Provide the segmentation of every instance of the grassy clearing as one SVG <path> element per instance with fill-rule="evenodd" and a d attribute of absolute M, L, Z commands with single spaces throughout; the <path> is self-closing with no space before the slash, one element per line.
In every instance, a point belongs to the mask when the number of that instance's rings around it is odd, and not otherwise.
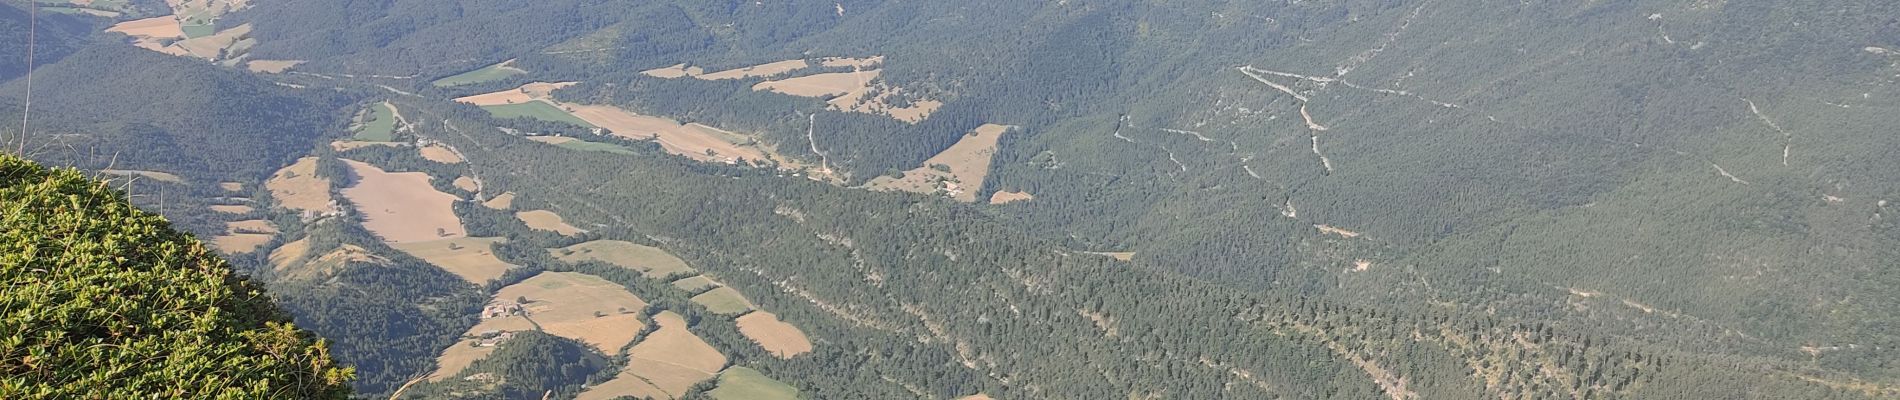
<path fill-rule="evenodd" d="M 561 249 L 550 249 L 551 254 L 561 261 L 572 263 L 595 261 L 603 262 L 638 271 L 649 277 L 660 278 L 674 274 L 696 271 L 682 260 L 661 249 L 622 241 L 602 240 L 579 244 Z"/>
<path fill-rule="evenodd" d="M 455 75 L 439 79 L 431 83 L 436 87 L 450 87 L 501 80 L 513 76 L 528 73 L 513 66 L 514 60 L 509 60 L 503 62 Z"/>
<path fill-rule="evenodd" d="M 715 399 L 724 400 L 793 400 L 798 398 L 798 392 L 796 388 L 766 376 L 753 369 L 742 367 L 732 367 L 719 375 L 717 386 L 706 394 Z"/>
<path fill-rule="evenodd" d="M 513 192 L 505 192 L 482 203 L 483 206 L 491 209 L 502 210 L 506 210 L 511 209 L 516 196 Z"/>
<path fill-rule="evenodd" d="M 565 236 L 576 236 L 586 231 L 566 223 L 560 215 L 551 211 L 543 210 L 517 212 L 516 217 L 522 221 L 530 228 L 535 230 L 552 231 Z"/>
<path fill-rule="evenodd" d="M 567 123 L 588 128 L 596 128 L 596 126 L 553 105 L 539 101 L 534 101 L 523 103 L 484 106 L 480 107 L 498 118 L 531 118 L 553 122 Z"/>
<path fill-rule="evenodd" d="M 567 272 L 547 272 L 498 291 L 495 298 L 499 301 L 515 301 L 522 298 L 529 300 L 523 306 L 528 318 L 550 334 L 569 338 L 595 346 L 604 353 L 611 354 L 627 345 L 645 325 L 639 321 L 639 314 L 648 304 L 620 285 L 591 275 Z"/>
<path fill-rule="evenodd" d="M 493 252 L 493 244 L 505 240 L 498 238 L 472 238 L 464 237 L 430 242 L 390 244 L 395 248 L 435 265 L 472 283 L 480 285 L 500 277 L 508 270 L 516 267 L 499 259 Z"/>
<path fill-rule="evenodd" d="M 356 126 L 354 139 L 370 142 L 388 142 L 393 141 L 396 121 L 393 108 L 388 103 L 380 103 L 374 105 L 366 112 L 359 116 L 359 120 Z"/>
<path fill-rule="evenodd" d="M 756 343 L 778 358 L 786 359 L 811 351 L 813 346 L 808 337 L 797 327 L 781 320 L 774 314 L 762 310 L 744 315 L 736 320 L 738 327 L 742 334 Z"/>
<path fill-rule="evenodd" d="M 713 313 L 724 315 L 737 315 L 752 310 L 752 306 L 746 298 L 739 292 L 729 287 L 720 287 L 693 297 L 691 300 L 706 307 Z"/>
<path fill-rule="evenodd" d="M 213 35 L 217 32 L 215 26 L 210 24 L 183 24 L 179 26 L 186 38 L 199 38 Z"/>
<path fill-rule="evenodd" d="M 704 275 L 699 275 L 691 277 L 685 278 L 672 282 L 673 286 L 687 292 L 698 292 L 711 287 L 720 286 L 719 283 Z"/>

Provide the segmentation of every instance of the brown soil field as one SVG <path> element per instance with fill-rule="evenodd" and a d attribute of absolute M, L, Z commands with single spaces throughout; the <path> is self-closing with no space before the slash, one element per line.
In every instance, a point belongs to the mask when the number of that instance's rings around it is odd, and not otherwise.
<path fill-rule="evenodd" d="M 505 240 L 498 238 L 476 238 L 464 237 L 460 238 L 418 243 L 400 243 L 390 244 L 394 248 L 426 261 L 475 284 L 480 285 L 501 277 L 507 270 L 516 267 L 499 259 L 493 252 L 493 244 Z"/>
<path fill-rule="evenodd" d="M 723 315 L 739 315 L 754 309 L 753 305 L 745 298 L 743 294 L 732 288 L 722 286 L 690 298 L 693 302 L 704 306 L 713 313 Z"/>
<path fill-rule="evenodd" d="M 501 301 L 511 301 L 524 297 L 530 301 L 522 305 L 529 318 L 550 334 L 569 338 L 595 346 L 604 353 L 613 354 L 625 347 L 644 326 L 639 319 L 640 313 L 648 304 L 618 284 L 590 275 L 578 273 L 546 272 L 498 291 L 495 298 Z"/>
<path fill-rule="evenodd" d="M 737 318 L 737 325 L 743 335 L 757 343 L 778 358 L 787 359 L 811 351 L 814 347 L 804 333 L 796 327 L 779 319 L 776 315 L 763 311 L 756 311 Z"/>
<path fill-rule="evenodd" d="M 250 206 L 244 205 L 213 205 L 209 207 L 211 211 L 220 213 L 231 214 L 246 214 L 255 210 Z"/>
<path fill-rule="evenodd" d="M 572 263 L 591 261 L 599 261 L 642 272 L 646 277 L 659 278 L 673 274 L 694 271 L 686 262 L 661 249 L 623 241 L 599 240 L 579 244 L 561 249 L 549 249 L 550 253 L 561 261 Z"/>
<path fill-rule="evenodd" d="M 408 143 L 396 142 L 379 142 L 365 141 L 346 140 L 342 141 L 334 141 L 329 145 L 334 151 L 343 152 L 368 147 L 376 146 L 397 147 L 405 147 L 410 145 Z"/>
<path fill-rule="evenodd" d="M 321 213 L 328 213 L 334 211 L 336 207 L 330 193 L 330 180 L 315 175 L 317 161 L 317 157 L 305 157 L 290 165 L 275 172 L 265 185 L 278 205 L 293 210 Z"/>
<path fill-rule="evenodd" d="M 1026 192 L 1014 191 L 998 191 L 991 196 L 989 203 L 995 205 L 1006 204 L 1021 201 L 1029 201 L 1034 199 L 1034 196 Z"/>
<path fill-rule="evenodd" d="M 884 176 L 872 179 L 864 187 L 871 190 L 886 191 L 894 190 L 921 193 L 937 193 L 940 189 L 956 201 L 975 202 L 977 194 L 988 174 L 991 161 L 1000 138 L 1013 127 L 1003 125 L 987 124 L 977 128 L 947 149 L 925 161 L 924 166 L 904 172 L 903 179 Z M 931 165 L 943 165 L 948 167 L 948 172 L 937 170 Z M 941 189 L 934 181 L 938 178 L 946 180 Z"/>
<path fill-rule="evenodd" d="M 698 79 L 707 80 L 740 79 L 754 77 L 769 77 L 811 67 L 807 61 L 802 60 L 788 60 L 728 70 L 701 75 L 697 75 Z"/>
<path fill-rule="evenodd" d="M 251 60 L 245 63 L 246 69 L 253 72 L 275 74 L 284 72 L 297 65 L 306 62 L 303 60 Z"/>
<path fill-rule="evenodd" d="M 230 192 L 240 192 L 244 190 L 244 184 L 239 182 L 220 182 L 219 185 L 220 189 Z"/>
<path fill-rule="evenodd" d="M 862 58 L 828 57 L 820 60 L 820 65 L 827 67 L 845 67 L 868 68 L 874 68 L 880 66 L 884 61 L 884 55 Z"/>
<path fill-rule="evenodd" d="M 450 164 L 459 164 L 465 162 L 462 156 L 447 146 L 436 144 L 419 147 L 420 155 L 425 159 L 439 163 Z"/>
<path fill-rule="evenodd" d="M 721 286 L 721 284 L 704 275 L 698 275 L 677 280 L 671 283 L 675 287 L 681 290 L 689 292 L 697 292 L 712 287 Z"/>
<path fill-rule="evenodd" d="M 753 91 L 771 91 L 794 96 L 809 97 L 828 97 L 844 95 L 862 90 L 881 74 L 881 70 L 870 70 L 853 72 L 824 73 L 764 82 L 754 85 Z"/>
<path fill-rule="evenodd" d="M 131 170 L 119 170 L 108 169 L 98 171 L 103 174 L 127 177 L 136 177 L 170 183 L 181 184 L 185 183 L 184 179 L 177 175 L 169 173 L 153 171 Z"/>
<path fill-rule="evenodd" d="M 752 161 L 769 159 L 766 152 L 754 145 L 740 145 L 727 137 L 743 138 L 743 136 L 695 124 L 682 124 L 672 119 L 642 115 L 614 107 L 594 105 L 566 105 L 575 116 L 591 124 L 604 128 L 614 135 L 636 140 L 654 139 L 668 152 L 700 161 L 736 163 L 740 159 Z M 709 149 L 713 152 L 712 156 L 705 154 Z"/>
<path fill-rule="evenodd" d="M 542 210 L 516 212 L 516 217 L 522 221 L 531 229 L 555 232 L 567 236 L 575 236 L 587 231 L 567 224 L 561 216 L 551 211 Z"/>
<path fill-rule="evenodd" d="M 540 82 L 532 82 L 518 88 L 483 94 L 462 97 L 454 99 L 455 101 L 479 106 L 517 104 L 548 98 L 553 91 L 577 84 L 577 82 L 560 82 L 556 83 Z"/>
<path fill-rule="evenodd" d="M 694 384 L 711 379 L 724 368 L 727 358 L 703 340 L 687 330 L 686 323 L 682 317 L 670 310 L 654 317 L 660 328 L 630 350 L 628 365 L 614 381 L 625 379 L 643 380 L 672 397 L 678 397 Z M 610 398 L 622 394 L 590 391 L 581 398 Z M 634 387 L 639 385 L 621 383 L 615 386 Z M 589 397 L 590 394 L 605 397 Z"/>
<path fill-rule="evenodd" d="M 391 173 L 369 164 L 352 160 L 344 160 L 358 178 L 355 185 L 342 191 L 343 195 L 353 203 L 363 217 L 363 227 L 391 243 L 417 243 L 466 236 L 467 232 L 451 206 L 459 197 L 438 191 L 428 182 L 433 178 L 422 172 Z"/>
<path fill-rule="evenodd" d="M 502 210 L 506 210 L 511 208 L 516 195 L 511 192 L 506 192 L 492 198 L 487 201 L 483 202 L 483 206 L 491 209 Z"/>
<path fill-rule="evenodd" d="M 456 188 L 471 192 L 477 192 L 480 188 L 480 183 L 473 178 L 465 176 L 456 178 L 452 183 Z"/>
<path fill-rule="evenodd" d="M 172 39 L 181 38 L 185 36 L 181 26 L 175 16 L 163 16 L 120 22 L 105 31 L 123 33 L 136 38 L 140 38 L 139 43 L 149 39 Z"/>

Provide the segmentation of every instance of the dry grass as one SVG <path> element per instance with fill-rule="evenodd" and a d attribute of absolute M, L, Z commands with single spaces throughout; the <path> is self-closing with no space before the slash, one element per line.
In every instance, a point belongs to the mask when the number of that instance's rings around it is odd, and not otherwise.
<path fill-rule="evenodd" d="M 103 174 L 126 177 L 138 177 L 158 181 L 177 184 L 184 184 L 185 180 L 181 177 L 177 175 L 169 173 L 154 171 L 132 170 L 122 170 L 108 169 L 98 171 Z"/>
<path fill-rule="evenodd" d="M 995 205 L 1006 204 L 1021 201 L 1029 201 L 1034 199 L 1034 196 L 1026 192 L 1016 191 L 998 191 L 991 196 L 989 203 Z"/>
<path fill-rule="evenodd" d="M 754 91 L 771 91 L 794 96 L 809 97 L 826 97 L 839 96 L 863 90 L 873 80 L 880 76 L 881 70 L 864 71 L 817 74 L 759 83 L 753 86 Z"/>
<path fill-rule="evenodd" d="M 253 212 L 255 209 L 247 205 L 213 205 L 209 207 L 211 211 L 220 213 L 231 214 L 247 214 Z"/>
<path fill-rule="evenodd" d="M 532 136 L 527 139 L 536 142 L 553 145 L 558 145 L 579 140 L 571 137 L 559 136 Z"/>
<path fill-rule="evenodd" d="M 295 66 L 305 62 L 304 60 L 251 60 L 245 63 L 246 69 L 253 72 L 275 74 L 284 72 Z"/>
<path fill-rule="evenodd" d="M 781 320 L 774 314 L 763 311 L 756 311 L 737 318 L 736 322 L 741 333 L 777 357 L 786 359 L 811 351 L 813 346 L 805 334 L 795 326 Z"/>
<path fill-rule="evenodd" d="M 252 220 L 229 222 L 226 223 L 227 231 L 232 232 L 257 233 L 279 233 L 276 228 L 270 221 L 258 219 L 260 220 Z"/>
<path fill-rule="evenodd" d="M 241 234 L 231 233 L 213 238 L 212 245 L 220 251 L 229 254 L 245 254 L 253 252 L 271 240 L 274 235 L 270 234 Z"/>
<path fill-rule="evenodd" d="M 516 217 L 522 221 L 531 229 L 546 231 L 552 231 L 565 236 L 575 236 L 587 231 L 567 224 L 561 216 L 551 211 L 543 210 L 516 212 Z"/>
<path fill-rule="evenodd" d="M 431 382 L 438 382 L 444 379 L 457 375 L 476 361 L 483 359 L 494 352 L 497 347 L 480 347 L 468 345 L 475 340 L 464 340 L 456 342 L 443 350 L 437 358 L 437 369 L 425 378 Z"/>
<path fill-rule="evenodd" d="M 685 63 L 681 63 L 672 66 L 647 70 L 640 72 L 644 75 L 666 79 L 674 79 L 700 75 L 704 70 L 689 70 Z"/>
<path fill-rule="evenodd" d="M 700 79 L 705 80 L 740 79 L 755 77 L 769 77 L 811 67 L 807 61 L 801 60 L 788 60 L 734 69 L 696 76 Z"/>
<path fill-rule="evenodd" d="M 678 280 L 671 283 L 674 287 L 687 292 L 697 292 L 711 287 L 720 286 L 719 283 L 704 275 L 698 275 Z"/>
<path fill-rule="evenodd" d="M 628 378 L 650 383 L 652 387 L 665 393 L 667 397 L 678 397 L 693 385 L 710 379 L 723 369 L 727 361 L 726 357 L 703 340 L 687 330 L 686 323 L 682 317 L 669 310 L 654 317 L 660 328 L 629 351 L 629 363 L 615 381 Z M 596 393 L 598 389 L 585 393 L 582 398 L 610 398 L 621 393 Z M 629 384 L 621 384 L 616 386 L 638 386 Z M 591 395 L 604 397 L 587 397 Z"/>
<path fill-rule="evenodd" d="M 463 176 L 464 177 L 459 177 L 452 182 L 453 186 L 459 189 L 470 192 L 477 192 L 480 188 L 480 182 L 471 177 Z"/>
<path fill-rule="evenodd" d="M 867 68 L 874 68 L 880 66 L 884 60 L 884 55 L 862 58 L 828 57 L 820 60 L 820 65 L 827 67 L 844 67 Z"/>
<path fill-rule="evenodd" d="M 334 150 L 338 152 L 344 152 L 361 148 L 376 146 L 393 147 L 402 147 L 409 146 L 409 143 L 395 142 L 361 141 L 350 140 L 334 141 L 329 146 Z"/>
<path fill-rule="evenodd" d="M 966 396 L 956 399 L 959 400 L 996 400 L 989 395 L 981 393 L 972 395 Z"/>
<path fill-rule="evenodd" d="M 438 144 L 432 144 L 419 148 L 420 154 L 424 159 L 435 162 L 447 164 L 459 164 L 465 162 L 462 156 L 451 148 L 447 146 Z"/>
<path fill-rule="evenodd" d="M 1087 254 L 1110 257 L 1117 260 L 1127 262 L 1125 261 L 1130 261 L 1136 256 L 1137 252 L 1082 252 Z"/>
<path fill-rule="evenodd" d="M 230 192 L 240 192 L 244 190 L 244 184 L 239 182 L 220 182 L 219 185 L 220 189 Z"/>
<path fill-rule="evenodd" d="M 691 158 L 698 161 L 736 163 L 740 160 L 757 161 L 783 158 L 768 156 L 769 150 L 758 145 L 749 137 L 697 124 L 682 124 L 672 119 L 642 115 L 611 106 L 587 105 L 567 105 L 573 115 L 591 124 L 604 128 L 613 135 L 636 140 L 655 139 L 667 152 Z"/>
<path fill-rule="evenodd" d="M 975 202 L 977 194 L 989 172 L 990 164 L 1000 138 L 1013 127 L 1003 125 L 987 124 L 977 128 L 947 149 L 925 161 L 924 166 L 905 172 L 903 179 L 884 176 L 872 179 L 864 187 L 868 189 L 883 191 L 905 191 L 928 194 L 941 192 L 956 200 L 964 202 Z M 933 165 L 947 166 L 948 172 L 935 169 Z"/>
<path fill-rule="evenodd" d="M 310 249 L 310 243 L 308 239 L 303 239 L 284 244 L 273 250 L 268 256 L 268 260 L 275 270 L 283 270 L 295 263 L 301 261 L 307 256 Z"/>
<path fill-rule="evenodd" d="M 1345 229 L 1327 225 L 1317 224 L 1313 226 L 1324 234 L 1328 234 L 1337 235 L 1349 239 L 1358 237 L 1362 235 L 1361 233 Z"/>
<path fill-rule="evenodd" d="M 568 272 L 546 272 L 517 284 L 506 287 L 497 292 L 495 298 L 502 301 L 512 301 L 524 297 L 530 301 L 523 305 L 527 317 L 549 334 L 569 338 L 595 346 L 604 353 L 612 354 L 626 346 L 643 327 L 638 314 L 648 304 L 620 285 L 591 275 Z"/>
<path fill-rule="evenodd" d="M 363 227 L 391 243 L 417 243 L 466 236 L 467 232 L 451 206 L 460 198 L 437 190 L 428 182 L 433 178 L 422 172 L 390 173 L 367 163 L 351 160 L 343 160 L 358 178 L 355 185 L 342 191 L 343 195 L 353 203 L 363 217 Z"/>
<path fill-rule="evenodd" d="M 622 241 L 598 240 L 579 244 L 565 248 L 549 250 L 556 258 L 564 262 L 574 263 L 592 261 L 603 262 L 641 272 L 648 277 L 659 278 L 674 274 L 695 271 L 686 262 L 661 249 Z"/>
<path fill-rule="evenodd" d="M 430 242 L 390 244 L 392 247 L 421 259 L 473 283 L 480 285 L 500 277 L 508 270 L 516 267 L 499 259 L 493 252 L 493 244 L 505 240 L 498 238 L 474 238 L 464 237 Z"/>
<path fill-rule="evenodd" d="M 304 157 L 291 165 L 275 172 L 265 185 L 279 206 L 294 210 L 322 213 L 334 212 L 336 205 L 330 194 L 330 181 L 316 175 L 317 157 Z"/>
<path fill-rule="evenodd" d="M 577 396 L 575 400 L 607 400 L 625 396 L 637 399 L 674 399 L 674 395 L 666 392 L 650 383 L 644 378 L 623 372 L 613 379 L 591 387 Z"/>
<path fill-rule="evenodd" d="M 162 49 L 161 40 L 183 38 L 185 34 L 177 19 L 173 16 L 160 16 L 150 18 L 121 22 L 112 26 L 105 31 L 125 34 L 135 38 L 135 44 L 139 47 L 154 50 Z"/>
<path fill-rule="evenodd" d="M 209 60 L 218 59 L 225 50 L 240 46 L 239 40 L 251 34 L 252 24 L 246 23 L 211 35 L 179 41 L 166 48 L 164 52 L 175 55 L 186 55 Z"/>
<path fill-rule="evenodd" d="M 519 88 L 463 97 L 454 99 L 455 101 L 480 106 L 518 104 L 541 99 L 547 99 L 553 91 L 577 84 L 577 82 L 561 82 L 557 83 L 539 82 L 534 82 L 523 85 Z"/>
<path fill-rule="evenodd" d="M 482 203 L 484 207 L 497 210 L 506 210 L 511 209 L 516 196 L 513 192 L 505 192 Z"/>
<path fill-rule="evenodd" d="M 705 307 L 711 312 L 722 315 L 738 315 L 754 309 L 753 305 L 738 291 L 729 287 L 722 286 L 693 297 L 690 300 Z"/>

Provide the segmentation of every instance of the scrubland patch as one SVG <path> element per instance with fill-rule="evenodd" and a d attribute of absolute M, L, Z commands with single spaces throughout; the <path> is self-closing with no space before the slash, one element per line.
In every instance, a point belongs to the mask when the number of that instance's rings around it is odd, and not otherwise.
<path fill-rule="evenodd" d="M 516 217 L 522 221 L 531 229 L 546 231 L 552 231 L 567 236 L 575 236 L 586 231 L 566 223 L 560 215 L 551 211 L 543 210 L 530 210 L 516 213 Z"/>
<path fill-rule="evenodd" d="M 579 244 L 560 249 L 550 249 L 551 254 L 563 262 L 575 263 L 593 261 L 603 262 L 641 272 L 648 277 L 659 278 L 674 274 L 695 271 L 686 262 L 661 249 L 623 241 L 599 240 Z"/>
<path fill-rule="evenodd" d="M 677 280 L 671 283 L 674 287 L 687 292 L 698 292 L 713 287 L 722 285 L 721 284 L 704 275 L 698 275 Z"/>
<path fill-rule="evenodd" d="M 417 257 L 477 285 L 481 285 L 500 277 L 515 265 L 504 262 L 493 253 L 493 245 L 504 240 L 500 238 L 484 238 L 462 237 L 451 239 L 412 243 L 392 243 L 391 247 Z"/>
<path fill-rule="evenodd" d="M 432 85 L 439 87 L 450 87 L 501 80 L 515 75 L 526 74 L 527 71 L 514 67 L 515 60 L 511 59 L 503 62 L 432 81 Z"/>
<path fill-rule="evenodd" d="M 778 358 L 786 359 L 811 351 L 814 347 L 805 334 L 797 327 L 781 320 L 774 314 L 763 311 L 755 311 L 744 315 L 736 319 L 737 325 L 742 334 L 756 343 Z"/>
<path fill-rule="evenodd" d="M 362 226 L 386 241 L 394 243 L 417 243 L 466 236 L 467 232 L 453 209 L 453 204 L 460 198 L 437 190 L 428 182 L 433 178 L 422 172 L 390 173 L 370 164 L 352 160 L 343 160 L 358 178 L 355 185 L 342 191 L 343 195 L 353 203 L 363 218 Z"/>
<path fill-rule="evenodd" d="M 872 179 L 864 187 L 871 190 L 884 191 L 904 191 L 929 194 L 940 193 L 962 202 L 976 202 L 977 194 L 989 172 L 991 161 L 1001 137 L 1013 128 L 1005 125 L 986 124 L 967 134 L 949 148 L 925 161 L 924 166 L 904 172 L 903 178 L 884 176 Z"/>
<path fill-rule="evenodd" d="M 165 172 L 138 170 L 122 170 L 108 169 L 98 171 L 103 174 L 126 177 L 136 177 L 169 183 L 180 184 L 186 183 L 184 179 L 177 175 Z"/>
<path fill-rule="evenodd" d="M 1082 253 L 1087 254 L 1110 257 L 1119 261 L 1130 261 L 1138 254 L 1135 252 L 1084 252 Z"/>
<path fill-rule="evenodd" d="M 474 178 L 466 176 L 456 178 L 452 183 L 453 186 L 459 189 L 470 192 L 476 192 L 480 190 L 480 183 Z"/>
<path fill-rule="evenodd" d="M 284 72 L 295 66 L 305 62 L 304 60 L 250 60 L 244 63 L 246 69 L 253 72 L 275 74 Z"/>

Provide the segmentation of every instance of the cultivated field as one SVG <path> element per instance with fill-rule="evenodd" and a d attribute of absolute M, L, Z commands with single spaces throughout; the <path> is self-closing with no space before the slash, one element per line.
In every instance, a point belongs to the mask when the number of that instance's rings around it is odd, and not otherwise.
<path fill-rule="evenodd" d="M 282 270 L 297 262 L 301 261 L 307 256 L 310 249 L 310 243 L 308 239 L 303 239 L 283 244 L 275 249 L 269 254 L 267 259 L 275 270 Z"/>
<path fill-rule="evenodd" d="M 395 110 L 388 102 L 376 104 L 357 116 L 352 128 L 356 140 L 375 143 L 388 142 L 393 141 L 396 124 Z"/>
<path fill-rule="evenodd" d="M 422 172 L 390 173 L 367 163 L 351 160 L 343 160 L 358 178 L 354 186 L 342 190 L 342 194 L 354 204 L 363 218 L 363 227 L 391 243 L 417 243 L 466 236 L 467 232 L 451 206 L 460 198 L 437 190 L 428 182 L 433 178 Z"/>
<path fill-rule="evenodd" d="M 459 164 L 465 162 L 462 156 L 451 148 L 447 146 L 439 144 L 430 144 L 419 148 L 420 155 L 425 159 L 435 162 L 447 164 Z"/>
<path fill-rule="evenodd" d="M 764 82 L 754 85 L 753 91 L 771 91 L 794 96 L 809 97 L 827 97 L 839 96 L 863 90 L 868 87 L 869 83 L 881 74 L 881 70 L 870 70 L 853 72 L 825 73 L 804 76 Z"/>
<path fill-rule="evenodd" d="M 193 35 L 193 29 L 209 30 L 213 28 L 208 25 L 184 25 L 183 29 L 189 39 L 176 42 L 162 51 L 172 55 L 190 56 L 208 60 L 216 60 L 222 57 L 230 57 L 255 44 L 255 40 L 247 38 L 252 30 L 252 25 L 247 23 L 208 35 Z"/>
<path fill-rule="evenodd" d="M 698 292 L 716 286 L 721 286 L 719 283 L 704 275 L 698 275 L 674 281 L 672 285 L 679 289 L 689 292 Z"/>
<path fill-rule="evenodd" d="M 339 268 L 350 262 L 361 262 L 388 263 L 387 259 L 370 254 L 367 250 L 355 245 L 342 245 L 320 256 L 312 257 L 309 254 L 312 244 L 306 239 L 287 243 L 274 250 L 267 257 L 280 280 L 295 281 L 328 276 Z"/>
<path fill-rule="evenodd" d="M 184 179 L 177 175 L 169 173 L 155 171 L 133 170 L 121 170 L 108 169 L 98 171 L 103 174 L 127 177 L 136 177 L 169 183 L 180 184 L 186 183 Z"/>
<path fill-rule="evenodd" d="M 593 142 L 562 136 L 535 136 L 528 139 L 572 150 L 602 152 L 618 154 L 634 154 L 633 149 L 623 146 L 609 143 Z"/>
<path fill-rule="evenodd" d="M 544 101 L 532 101 L 523 103 L 485 106 L 480 107 L 498 118 L 530 118 L 553 122 L 566 123 L 589 128 L 594 128 L 598 126 L 592 121 L 577 116 L 578 113 L 571 113 Z"/>
<path fill-rule="evenodd" d="M 511 76 L 528 73 L 526 71 L 512 66 L 515 61 L 511 59 L 500 63 L 436 80 L 432 84 L 438 87 L 449 87 L 494 81 L 507 78 Z"/>
<path fill-rule="evenodd" d="M 275 74 L 284 72 L 295 66 L 304 62 L 304 60 L 250 60 L 245 63 L 246 69 L 253 72 Z"/>
<path fill-rule="evenodd" d="M 459 374 L 474 362 L 485 358 L 496 350 L 496 347 L 480 347 L 468 345 L 475 340 L 461 340 L 444 349 L 437 359 L 437 369 L 425 378 L 431 382 L 438 382 L 442 380 Z"/>
<path fill-rule="evenodd" d="M 480 188 L 480 184 L 476 179 L 465 176 L 456 178 L 452 183 L 453 186 L 459 189 L 470 192 L 477 192 Z"/>
<path fill-rule="evenodd" d="M 868 189 L 886 191 L 894 190 L 921 193 L 942 193 L 961 202 L 975 202 L 977 194 L 988 174 L 991 161 L 1000 138 L 1013 127 L 1003 125 L 987 124 L 977 128 L 947 149 L 925 161 L 924 166 L 904 172 L 903 179 L 884 176 L 872 179 L 864 187 Z M 938 165 L 947 167 L 948 172 L 931 167 Z"/>
<path fill-rule="evenodd" d="M 807 61 L 801 60 L 789 60 L 733 69 L 695 76 L 703 80 L 741 79 L 755 77 L 769 77 L 811 67 Z"/>
<path fill-rule="evenodd" d="M 316 175 L 317 157 L 304 157 L 291 165 L 276 171 L 264 185 L 278 205 L 288 209 L 322 214 L 336 211 L 336 205 L 331 196 L 330 187 L 330 180 Z"/>
<path fill-rule="evenodd" d="M 227 222 L 225 234 L 213 238 L 212 245 L 221 251 L 232 254 L 242 254 L 254 252 L 260 247 L 270 241 L 278 231 L 270 221 L 260 219 L 243 221 Z"/>
<path fill-rule="evenodd" d="M 763 311 L 755 311 L 744 315 L 736 319 L 738 327 L 742 334 L 779 358 L 790 358 L 810 351 L 814 348 L 806 335 L 797 327 L 781 320 L 774 314 Z"/>
<path fill-rule="evenodd" d="M 245 205 L 213 205 L 208 208 L 214 212 L 229 214 L 247 214 L 252 212 L 255 210 L 251 206 Z"/>
<path fill-rule="evenodd" d="M 595 261 L 603 262 L 638 271 L 649 277 L 659 278 L 674 274 L 695 271 L 686 262 L 658 248 L 623 241 L 599 240 L 579 244 L 560 249 L 549 249 L 550 253 L 561 261 L 572 263 Z"/>
<path fill-rule="evenodd" d="M 516 196 L 513 192 L 505 192 L 482 203 L 483 206 L 491 209 L 502 210 L 506 210 L 512 208 L 513 202 Z"/>
<path fill-rule="evenodd" d="M 672 119 L 642 115 L 614 107 L 593 105 L 570 105 L 574 115 L 592 124 L 606 129 L 613 135 L 636 140 L 654 139 L 669 153 L 680 155 L 699 161 L 736 163 L 740 160 L 759 161 L 770 159 L 783 159 L 768 156 L 769 150 L 762 148 L 750 137 L 697 124 L 682 124 Z"/>
<path fill-rule="evenodd" d="M 648 304 L 619 285 L 594 276 L 578 273 L 548 272 L 499 290 L 495 297 L 499 301 L 514 301 L 520 297 L 529 300 L 523 306 L 528 318 L 541 327 L 547 333 L 572 339 L 595 346 L 605 354 L 614 354 L 631 342 L 644 325 L 639 320 L 639 314 Z"/>
<path fill-rule="evenodd" d="M 219 182 L 219 188 L 226 191 L 231 192 L 240 192 L 244 190 L 244 184 L 239 182 Z"/>
<path fill-rule="evenodd" d="M 540 82 L 525 84 L 519 88 L 457 98 L 454 101 L 480 106 L 487 106 L 528 103 L 540 99 L 548 99 L 553 91 L 577 84 L 577 82 L 560 82 L 556 83 Z"/>
<path fill-rule="evenodd" d="M 186 37 L 176 17 L 170 16 L 159 16 L 150 18 L 121 22 L 112 26 L 106 31 L 121 33 L 134 37 L 134 46 L 155 51 L 163 51 L 165 45 L 163 40 L 178 39 Z"/>
<path fill-rule="evenodd" d="M 546 231 L 552 231 L 567 236 L 576 236 L 586 231 L 570 225 L 558 214 L 547 210 L 531 210 L 516 213 L 516 217 L 522 221 L 531 229 Z"/>
<path fill-rule="evenodd" d="M 698 76 L 704 74 L 704 69 L 699 67 L 689 67 L 684 63 L 680 63 L 672 66 L 647 70 L 640 73 L 654 77 L 668 79 L 673 79 L 694 76 Z"/>
<path fill-rule="evenodd" d="M 710 379 L 725 367 L 726 357 L 687 329 L 685 320 L 675 312 L 667 311 L 654 317 L 660 328 L 630 350 L 628 365 L 616 378 L 582 394 L 580 399 L 607 399 L 624 395 L 664 398 L 677 398 L 694 384 Z M 653 390 L 662 392 L 654 395 Z"/>
<path fill-rule="evenodd" d="M 493 252 L 493 244 L 505 240 L 500 238 L 477 238 L 464 237 L 459 238 L 417 243 L 392 243 L 391 247 L 421 259 L 473 283 L 480 285 L 501 277 L 507 270 L 516 267 L 499 259 Z"/>
<path fill-rule="evenodd" d="M 796 388 L 766 376 L 753 369 L 734 366 L 719 374 L 717 386 L 706 393 L 713 398 L 720 400 L 794 400 L 798 398 L 798 392 Z"/>
<path fill-rule="evenodd" d="M 713 313 L 724 315 L 736 315 L 750 311 L 753 307 L 745 297 L 735 289 L 721 286 L 691 298 L 693 302 L 704 306 Z"/>
<path fill-rule="evenodd" d="M 1021 201 L 1029 201 L 1034 199 L 1034 196 L 1026 192 L 1016 191 L 998 191 L 991 196 L 989 203 L 995 205 L 1006 204 Z"/>

